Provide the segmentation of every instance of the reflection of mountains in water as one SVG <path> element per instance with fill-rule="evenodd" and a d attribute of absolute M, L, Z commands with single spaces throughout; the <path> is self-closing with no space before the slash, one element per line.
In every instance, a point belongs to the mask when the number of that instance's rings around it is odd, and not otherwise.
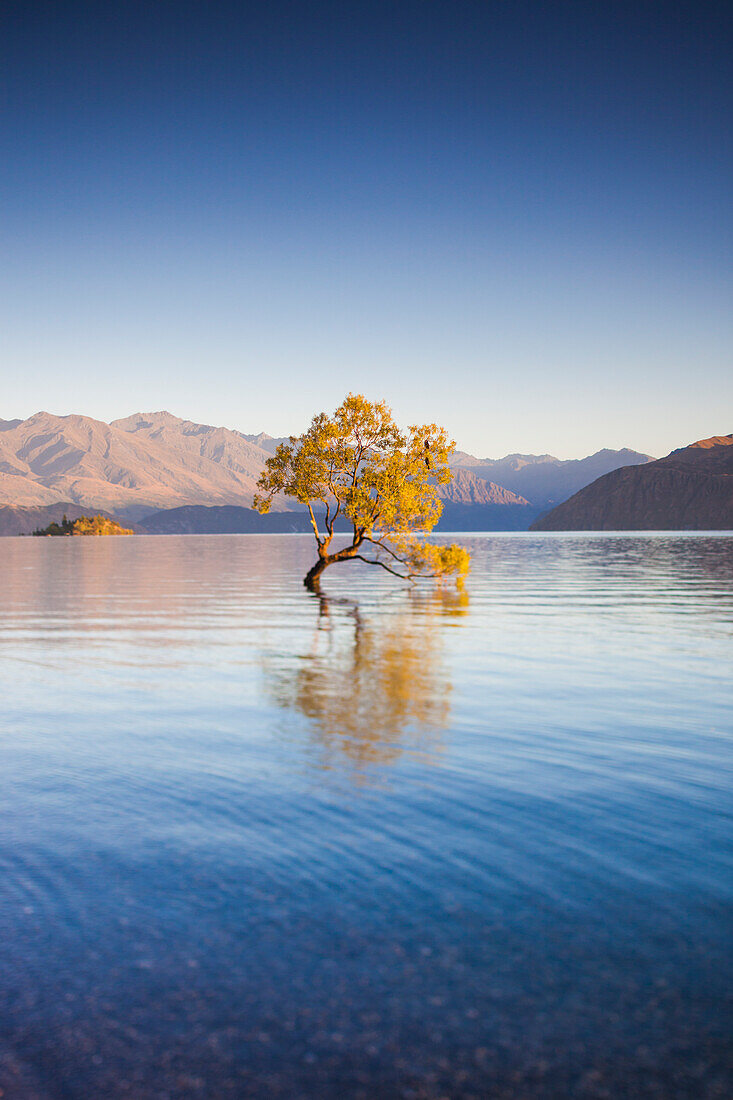
<path fill-rule="evenodd" d="M 446 727 L 449 718 L 451 683 L 443 662 L 441 619 L 466 614 L 469 597 L 462 591 L 437 590 L 429 593 L 410 592 L 400 608 L 377 616 L 364 614 L 356 601 L 318 596 L 318 609 L 310 650 L 282 666 L 268 660 L 265 665 L 266 689 L 275 704 L 287 710 L 299 712 L 309 720 L 315 742 L 327 768 L 336 757 L 346 757 L 360 774 L 374 765 L 392 764 L 407 751 L 429 752 L 435 745 L 435 734 Z"/>

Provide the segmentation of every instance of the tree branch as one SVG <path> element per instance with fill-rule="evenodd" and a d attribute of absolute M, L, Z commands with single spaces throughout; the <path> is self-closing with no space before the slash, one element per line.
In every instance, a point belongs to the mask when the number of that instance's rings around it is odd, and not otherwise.
<path fill-rule="evenodd" d="M 312 525 L 319 548 L 322 546 L 322 542 L 313 510 L 311 503 L 307 501 L 307 505 Z"/>
<path fill-rule="evenodd" d="M 414 582 L 414 579 L 428 579 L 441 577 L 442 573 L 433 573 L 411 572 L 406 574 L 402 574 L 393 569 L 385 563 L 377 559 L 369 559 L 360 554 L 349 555 L 348 560 L 361 560 L 368 564 L 378 565 L 390 573 L 401 579 Z"/>
<path fill-rule="evenodd" d="M 411 580 L 417 574 L 411 574 L 405 575 L 400 573 L 393 569 L 385 563 L 377 559 L 369 559 L 359 554 L 350 555 L 349 560 L 360 560 L 368 564 L 378 565 L 393 575 L 404 580 Z"/>
<path fill-rule="evenodd" d="M 365 535 L 365 540 L 376 546 L 377 546 L 384 550 L 394 558 L 394 559 L 402 564 L 406 564 L 405 559 L 399 557 L 391 548 L 381 541 L 372 539 Z"/>

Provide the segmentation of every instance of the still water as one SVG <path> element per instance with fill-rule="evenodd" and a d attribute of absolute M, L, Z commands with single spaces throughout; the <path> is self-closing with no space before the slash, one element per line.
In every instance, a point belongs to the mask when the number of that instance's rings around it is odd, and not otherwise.
<path fill-rule="evenodd" d="M 215 536 L 0 540 L 0 799 L 0 1087 L 11 1100 L 263 1097 L 722 1097 L 731 1095 L 727 1040 L 730 1028 L 733 538 L 722 536 L 498 536 L 465 536 L 474 564 L 464 591 L 406 588 L 385 573 L 350 563 L 327 572 L 321 600 L 300 586 L 313 554 L 307 536 Z"/>

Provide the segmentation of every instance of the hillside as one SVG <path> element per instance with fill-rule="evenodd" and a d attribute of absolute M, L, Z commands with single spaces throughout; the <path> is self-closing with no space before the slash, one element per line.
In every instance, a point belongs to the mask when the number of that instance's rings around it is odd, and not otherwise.
<path fill-rule="evenodd" d="M 102 510 L 133 519 L 160 509 L 194 503 L 214 504 L 251 502 L 258 474 L 268 455 L 236 433 L 183 421 L 168 414 L 137 415 L 112 425 L 79 415 L 59 417 L 42 411 L 23 421 L 0 421 L 0 503 L 20 507 L 48 505 L 63 500 L 97 511 Z"/>
<path fill-rule="evenodd" d="M 272 513 L 263 516 L 250 508 L 233 506 L 185 506 L 154 513 L 138 521 L 134 527 L 138 533 L 162 535 L 169 534 L 282 533 L 311 533 L 312 529 L 307 512 L 299 511 Z M 538 512 L 529 505 L 478 504 L 470 505 L 445 502 L 440 520 L 435 529 L 439 533 L 445 531 L 525 531 Z M 340 517 L 336 523 L 336 532 L 349 530 L 348 522 Z"/>
<path fill-rule="evenodd" d="M 459 468 L 454 471 L 453 481 L 438 487 L 438 494 L 442 500 L 453 504 L 476 505 L 511 505 L 526 506 L 529 502 L 510 490 L 478 476 L 472 469 Z"/>
<path fill-rule="evenodd" d="M 196 423 L 178 418 L 167 411 L 147 414 L 138 413 L 126 418 L 112 421 L 110 426 L 134 436 L 137 440 L 147 440 L 163 448 L 185 466 L 192 458 L 204 459 L 240 477 L 256 481 L 269 452 L 248 440 L 245 436 L 234 430 Z"/>
<path fill-rule="evenodd" d="M 651 456 L 628 449 L 615 450 L 603 449 L 580 460 L 561 460 L 547 454 L 541 455 L 512 454 L 496 460 L 476 459 L 464 453 L 458 455 L 456 465 L 468 469 L 478 477 L 493 481 L 521 496 L 539 509 L 545 509 L 563 501 L 601 476 L 619 468 L 649 463 L 655 461 Z"/>
<path fill-rule="evenodd" d="M 138 532 L 154 535 L 183 534 L 223 534 L 312 533 L 312 528 L 307 511 L 271 513 L 262 515 L 250 508 L 229 505 L 221 506 L 186 506 L 158 512 L 144 518 L 136 525 Z"/>
<path fill-rule="evenodd" d="M 596 530 L 733 530 L 733 435 L 712 437 L 674 451 L 669 456 L 647 464 L 628 467 L 609 473 L 587 486 L 532 525 L 533 531 Z"/>

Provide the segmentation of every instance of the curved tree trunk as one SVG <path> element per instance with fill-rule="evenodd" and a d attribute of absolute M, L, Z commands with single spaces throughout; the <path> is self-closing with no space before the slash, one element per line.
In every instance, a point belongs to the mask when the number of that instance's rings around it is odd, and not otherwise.
<path fill-rule="evenodd" d="M 355 531 L 354 542 L 350 545 L 332 554 L 325 553 L 325 548 L 328 543 L 319 547 L 319 558 L 307 574 L 303 582 L 306 588 L 315 592 L 319 592 L 320 576 L 328 566 L 337 562 L 352 560 L 356 557 L 363 540 L 363 534 Z"/>
<path fill-rule="evenodd" d="M 304 586 L 310 590 L 315 592 L 319 592 L 320 582 L 320 576 L 325 569 L 330 563 L 329 557 L 320 557 L 307 574 L 303 582 Z"/>

